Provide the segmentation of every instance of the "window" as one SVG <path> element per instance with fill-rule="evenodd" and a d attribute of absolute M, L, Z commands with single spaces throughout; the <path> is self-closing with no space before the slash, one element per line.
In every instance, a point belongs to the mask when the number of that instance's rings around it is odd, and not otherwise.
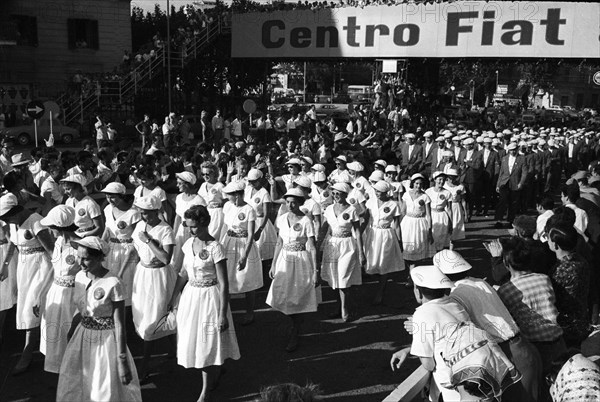
<path fill-rule="evenodd" d="M 11 15 L 11 21 L 16 25 L 17 45 L 20 46 L 38 46 L 37 19 L 36 17 L 27 16 L 23 15 Z"/>
<path fill-rule="evenodd" d="M 68 19 L 68 32 L 69 48 L 74 49 L 92 49 L 96 50 L 99 49 L 98 26 L 98 20 L 80 19 Z"/>

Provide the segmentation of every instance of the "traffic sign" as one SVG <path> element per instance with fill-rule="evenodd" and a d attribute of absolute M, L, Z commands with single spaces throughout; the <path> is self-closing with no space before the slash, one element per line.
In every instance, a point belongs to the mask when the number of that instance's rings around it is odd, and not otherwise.
<path fill-rule="evenodd" d="M 600 70 L 593 75 L 593 80 L 594 84 L 599 85 L 600 87 Z"/>
<path fill-rule="evenodd" d="M 257 107 L 256 103 L 252 100 L 250 99 L 248 99 L 244 101 L 243 105 L 243 109 L 246 113 L 251 114 L 255 112 Z"/>
<path fill-rule="evenodd" d="M 26 109 L 28 116 L 34 119 L 39 119 L 44 115 L 45 109 L 44 105 L 42 102 L 38 101 L 32 101 L 27 104 Z"/>

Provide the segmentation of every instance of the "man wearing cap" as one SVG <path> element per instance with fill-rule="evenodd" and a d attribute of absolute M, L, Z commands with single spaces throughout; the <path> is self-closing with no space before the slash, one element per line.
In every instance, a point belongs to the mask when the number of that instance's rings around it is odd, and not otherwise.
<path fill-rule="evenodd" d="M 423 157 L 422 155 L 423 165 L 423 174 L 426 178 L 430 178 L 432 173 L 432 165 L 433 167 L 437 166 L 438 159 L 437 158 L 439 148 L 437 143 L 433 141 L 433 133 L 430 131 L 428 131 L 422 136 L 426 139 L 422 147 L 423 151 Z M 443 141 L 443 137 L 440 137 L 442 141 Z"/>
<path fill-rule="evenodd" d="M 509 388 L 502 396 L 509 401 L 538 401 L 539 380 L 541 379 L 541 359 L 537 350 L 519 334 L 519 328 L 511 315 L 494 289 L 484 280 L 470 276 L 472 266 L 457 252 L 450 250 L 443 250 L 434 255 L 433 262 L 455 285 L 451 290 L 450 299 L 461 305 L 468 314 L 472 322 L 480 328 L 485 330 L 515 365 L 523 376 L 520 382 Z"/>
<path fill-rule="evenodd" d="M 500 197 L 496 210 L 495 218 L 497 219 L 496 227 L 500 228 L 504 225 L 500 222 L 503 218 L 508 208 L 508 222 L 512 224 L 520 201 L 521 191 L 527 178 L 527 170 L 523 157 L 517 154 L 517 143 L 510 143 L 507 148 L 509 153 L 502 159 L 500 169 L 496 190 Z"/>
<path fill-rule="evenodd" d="M 468 138 L 463 141 L 465 148 L 461 151 L 458 162 L 462 177 L 462 181 L 466 188 L 466 199 L 468 206 L 468 210 L 467 223 L 475 210 L 480 214 L 481 212 L 481 195 L 483 191 L 483 185 L 481 181 L 483 173 L 483 156 L 481 152 L 473 148 L 475 142 L 472 138 Z"/>
<path fill-rule="evenodd" d="M 406 142 L 401 144 L 400 145 L 400 152 L 395 154 L 400 158 L 402 171 L 409 176 L 411 176 L 416 173 L 420 172 L 423 161 L 423 150 L 421 145 L 415 143 L 415 135 L 411 133 L 405 135 Z"/>

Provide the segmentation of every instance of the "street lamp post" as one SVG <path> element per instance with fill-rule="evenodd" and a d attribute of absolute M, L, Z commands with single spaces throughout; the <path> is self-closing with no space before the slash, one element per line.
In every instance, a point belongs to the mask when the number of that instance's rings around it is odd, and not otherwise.
<path fill-rule="evenodd" d="M 499 71 L 497 69 L 496 71 L 496 86 L 495 93 L 497 93 L 498 92 L 499 78 L 498 79 L 499 75 Z"/>
<path fill-rule="evenodd" d="M 167 19 L 167 43 L 166 47 L 167 55 L 167 79 L 168 101 L 168 113 L 172 113 L 172 108 L 171 85 L 171 50 L 170 27 L 170 0 L 167 0 L 167 11 L 166 15 Z"/>

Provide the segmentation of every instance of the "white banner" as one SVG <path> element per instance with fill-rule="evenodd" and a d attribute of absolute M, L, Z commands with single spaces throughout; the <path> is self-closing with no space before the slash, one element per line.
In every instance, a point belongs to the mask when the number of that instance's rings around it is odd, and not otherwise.
<path fill-rule="evenodd" d="M 532 2 L 478 2 L 461 1 L 449 3 L 421 4 L 405 4 L 394 6 L 349 7 L 318 10 L 298 10 L 257 13 L 234 14 L 232 25 L 232 57 L 289 58 L 365 57 L 374 58 L 439 57 L 600 58 L 600 3 Z"/>

